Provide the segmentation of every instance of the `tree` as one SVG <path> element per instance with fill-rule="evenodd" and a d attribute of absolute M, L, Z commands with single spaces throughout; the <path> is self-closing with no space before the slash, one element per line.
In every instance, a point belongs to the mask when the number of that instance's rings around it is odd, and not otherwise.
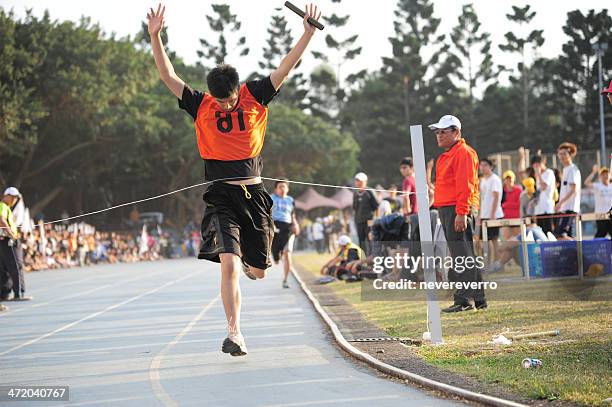
<path fill-rule="evenodd" d="M 270 26 L 267 30 L 269 35 L 266 41 L 266 45 L 263 51 L 262 58 L 258 63 L 260 68 L 265 71 L 270 71 L 275 69 L 279 66 L 281 61 L 289 52 L 293 46 L 293 38 L 287 26 L 287 20 L 280 12 L 281 8 L 275 8 L 277 14 L 273 15 Z M 303 109 L 307 107 L 306 99 L 308 91 L 305 86 L 306 80 L 301 72 L 296 72 L 302 62 L 300 61 L 289 77 L 283 84 L 282 88 L 276 99 L 291 106 Z"/>
<path fill-rule="evenodd" d="M 606 9 L 597 12 L 590 10 L 585 14 L 578 10 L 569 12 L 563 30 L 569 39 L 563 46 L 556 69 L 552 71 L 554 75 L 554 92 L 559 111 L 564 120 L 564 127 L 566 132 L 579 138 L 586 145 L 599 145 L 599 111 L 598 102 L 599 94 L 597 74 L 598 74 L 597 59 L 592 48 L 593 44 L 602 43 L 612 44 L 612 20 Z M 612 49 L 609 48 L 602 58 L 603 78 L 612 78 Z M 612 141 L 612 135 L 608 134 L 609 140 Z"/>
<path fill-rule="evenodd" d="M 518 65 L 518 70 L 521 74 L 523 105 L 523 112 L 524 138 L 523 142 L 527 140 L 529 125 L 529 92 L 530 87 L 529 70 L 526 52 L 530 46 L 535 53 L 537 48 L 541 47 L 545 40 L 543 36 L 543 30 L 533 30 L 524 36 L 517 36 L 512 31 L 505 34 L 506 43 L 499 45 L 500 49 L 506 52 L 513 53 L 519 53 L 521 56 L 521 61 Z M 512 6 L 512 13 L 506 15 L 509 21 L 516 23 L 521 28 L 529 25 L 537 13 L 531 10 L 531 6 L 527 5 L 523 7 Z"/>
<path fill-rule="evenodd" d="M 40 21 L 33 18 L 29 11 L 25 19 L 36 26 L 34 30 L 15 20 L 12 12 L 7 14 L 0 7 L 0 59 L 2 63 L 0 67 L 0 157 L 4 158 L 0 163 L 0 182 L 5 186 L 7 182 L 3 175 L 8 173 L 11 161 L 20 161 L 31 146 L 37 142 L 38 124 L 49 112 L 48 108 L 36 96 L 36 89 L 28 79 L 41 64 L 45 54 L 44 39 L 50 28 L 51 23 L 47 12 Z"/>
<path fill-rule="evenodd" d="M 212 43 L 205 39 L 200 39 L 203 50 L 198 50 L 197 55 L 202 58 L 217 65 L 227 62 L 227 57 L 235 52 L 240 56 L 245 56 L 249 54 L 249 49 L 246 45 L 246 36 L 240 36 L 234 41 L 230 40 L 237 35 L 230 35 L 240 33 L 241 24 L 236 15 L 231 13 L 229 5 L 223 4 L 212 4 L 213 13 L 215 13 L 216 17 L 208 15 L 206 17 L 209 26 L 212 31 L 218 35 L 218 39 Z"/>
<path fill-rule="evenodd" d="M 275 104 L 270 109 L 270 116 L 263 155 L 265 162 L 266 173 L 277 177 L 282 176 L 303 181 L 315 181 L 323 183 L 343 183 L 353 175 L 357 167 L 358 145 L 349 133 L 339 131 L 335 126 L 324 120 L 306 114 L 298 109 L 280 104 Z"/>
<path fill-rule="evenodd" d="M 337 80 L 335 73 L 332 67 L 326 64 L 321 64 L 312 71 L 310 78 L 310 86 L 309 103 L 308 107 L 312 115 L 316 117 L 321 118 L 329 122 L 334 122 L 337 110 L 336 102 Z"/>
<path fill-rule="evenodd" d="M 362 70 L 348 76 L 344 82 L 341 73 L 342 66 L 351 61 L 361 54 L 362 47 L 356 45 L 359 35 L 357 34 L 346 36 L 341 39 L 328 33 L 325 37 L 327 48 L 326 52 L 318 51 L 312 51 L 313 56 L 322 62 L 324 66 L 331 67 L 335 81 L 334 86 L 326 91 L 328 97 L 332 97 L 334 102 L 333 107 L 333 113 L 328 110 L 330 103 L 324 103 L 329 106 L 320 105 L 322 97 L 314 97 L 311 101 L 311 111 L 315 114 L 324 110 L 327 111 L 327 116 L 334 116 L 339 112 L 346 97 L 347 93 L 345 89 L 347 84 L 353 84 L 364 77 L 366 71 Z M 346 25 L 350 18 L 349 14 L 341 16 L 333 12 L 331 16 L 322 18 L 331 32 L 338 33 Z M 311 80 L 314 86 L 328 86 L 327 81 L 330 77 L 326 72 L 319 72 L 311 74 Z M 342 0 L 334 0 L 333 3 L 340 3 Z"/>
<path fill-rule="evenodd" d="M 450 36 L 456 52 L 451 52 L 451 58 L 455 64 L 454 69 L 448 72 L 451 77 L 455 77 L 467 86 L 469 106 L 466 119 L 469 124 L 474 122 L 474 111 L 476 99 L 474 93 L 476 87 L 486 87 L 487 83 L 494 77 L 492 58 L 490 51 L 491 45 L 490 34 L 482 31 L 480 22 L 472 4 L 465 4 L 462 9 L 462 13 L 458 19 L 458 23 L 452 30 Z M 471 143 L 474 148 L 478 146 L 476 133 L 471 133 Z"/>
<path fill-rule="evenodd" d="M 395 86 L 388 81 L 383 73 L 369 74 L 360 89 L 352 93 L 345 104 L 339 118 L 342 130 L 353 135 L 361 147 L 359 158 L 359 167 L 367 173 L 373 183 L 382 183 L 386 185 L 399 182 L 400 176 L 395 170 L 401 158 L 410 155 L 410 141 L 409 134 L 405 126 L 401 106 L 397 110 L 394 105 L 401 101 Z"/>
<path fill-rule="evenodd" d="M 406 96 L 406 103 L 401 98 L 397 106 L 403 106 L 403 112 L 398 112 L 399 115 L 404 115 L 404 122 L 403 129 L 407 130 L 407 123 L 423 122 L 426 110 L 425 106 L 432 106 L 436 96 L 429 91 L 429 81 L 438 63 L 440 56 L 440 47 L 433 46 L 444 41 L 444 35 L 436 35 L 437 30 L 441 20 L 434 17 L 434 4 L 428 0 L 398 0 L 395 12 L 394 28 L 395 36 L 389 39 L 392 46 L 392 56 L 383 58 L 383 70 L 387 75 L 387 79 L 395 85 L 404 83 L 404 92 Z M 430 48 L 432 54 L 431 58 L 426 58 L 423 53 L 424 48 Z"/>

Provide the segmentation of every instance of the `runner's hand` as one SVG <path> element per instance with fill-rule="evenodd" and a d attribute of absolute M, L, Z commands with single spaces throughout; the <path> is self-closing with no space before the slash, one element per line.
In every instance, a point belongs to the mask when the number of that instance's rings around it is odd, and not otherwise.
<path fill-rule="evenodd" d="M 160 3 L 158 6 L 157 11 L 154 11 L 152 7 L 149 13 L 147 13 L 148 25 L 148 31 L 151 36 L 157 36 L 163 27 L 164 21 L 165 6 Z"/>
<path fill-rule="evenodd" d="M 317 6 L 311 3 L 310 5 L 305 7 L 305 14 L 303 22 L 304 26 L 304 29 L 306 33 L 312 34 L 316 31 L 316 27 L 315 27 L 308 23 L 308 17 L 312 17 L 313 19 L 318 21 L 321 16 L 321 12 L 319 11 Z"/>

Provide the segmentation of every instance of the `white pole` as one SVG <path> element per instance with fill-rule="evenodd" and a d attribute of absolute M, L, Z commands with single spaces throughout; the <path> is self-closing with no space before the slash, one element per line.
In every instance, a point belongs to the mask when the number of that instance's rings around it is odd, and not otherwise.
<path fill-rule="evenodd" d="M 524 278 L 528 280 L 530 279 L 529 261 L 528 250 L 528 245 L 526 240 L 527 238 L 526 223 L 524 218 L 520 226 L 521 240 L 522 250 L 523 262 Z"/>
<path fill-rule="evenodd" d="M 422 255 L 426 258 L 433 258 L 434 254 L 433 249 L 433 241 L 429 209 L 429 200 L 428 187 L 427 183 L 422 128 L 421 124 L 416 126 L 410 126 L 413 162 L 415 174 L 419 229 Z M 435 290 L 427 290 L 428 324 L 431 335 L 431 342 L 434 344 L 443 344 L 440 314 L 440 310 Z M 430 261 L 424 261 L 424 276 L 427 283 L 436 282 L 436 273 L 435 269 L 431 267 Z"/>
<path fill-rule="evenodd" d="M 600 121 L 600 148 L 601 160 L 603 166 L 606 161 L 606 145 L 605 128 L 604 105 L 604 96 L 600 92 L 599 99 Z M 602 56 L 607 48 L 607 44 L 597 44 L 598 71 L 598 78 L 599 90 L 603 89 L 602 74 Z"/>

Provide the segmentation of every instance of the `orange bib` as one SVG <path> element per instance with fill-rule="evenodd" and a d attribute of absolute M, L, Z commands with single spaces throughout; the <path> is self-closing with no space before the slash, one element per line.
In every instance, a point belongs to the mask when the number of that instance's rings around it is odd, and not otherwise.
<path fill-rule="evenodd" d="M 242 84 L 239 91 L 239 99 L 236 107 L 230 112 L 223 111 L 212 96 L 206 93 L 199 107 L 195 123 L 198 146 L 202 159 L 228 161 L 243 160 L 255 157 L 259 155 L 263 147 L 268 113 L 268 108 L 258 103 L 249 91 L 246 85 Z"/>

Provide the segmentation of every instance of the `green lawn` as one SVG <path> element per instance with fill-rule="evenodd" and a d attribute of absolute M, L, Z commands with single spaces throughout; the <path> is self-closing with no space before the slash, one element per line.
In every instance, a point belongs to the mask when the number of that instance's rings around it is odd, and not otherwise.
<path fill-rule="evenodd" d="M 485 311 L 442 314 L 442 327 L 445 344 L 441 346 L 421 346 L 413 349 L 430 364 L 452 371 L 472 376 L 489 383 L 499 383 L 533 399 L 561 399 L 588 406 L 606 405 L 602 401 L 612 396 L 612 302 L 535 302 L 489 302 L 489 309 Z M 403 336 L 419 339 L 426 328 L 426 303 L 413 301 L 361 301 L 361 284 L 347 284 L 343 282 L 335 282 L 329 285 L 337 294 L 347 299 L 368 318 L 391 336 Z M 507 330 L 520 333 L 546 331 L 560 328 L 561 336 L 542 339 L 516 341 L 510 346 L 498 346 L 487 343 L 495 335 Z M 327 258 L 318 254 L 303 253 L 295 255 L 296 263 L 303 269 L 316 274 Z M 535 357 L 543 360 L 543 368 L 538 370 L 521 368 L 521 360 L 526 357 Z M 449 305 L 450 301 L 440 301 L 441 306 Z"/>

